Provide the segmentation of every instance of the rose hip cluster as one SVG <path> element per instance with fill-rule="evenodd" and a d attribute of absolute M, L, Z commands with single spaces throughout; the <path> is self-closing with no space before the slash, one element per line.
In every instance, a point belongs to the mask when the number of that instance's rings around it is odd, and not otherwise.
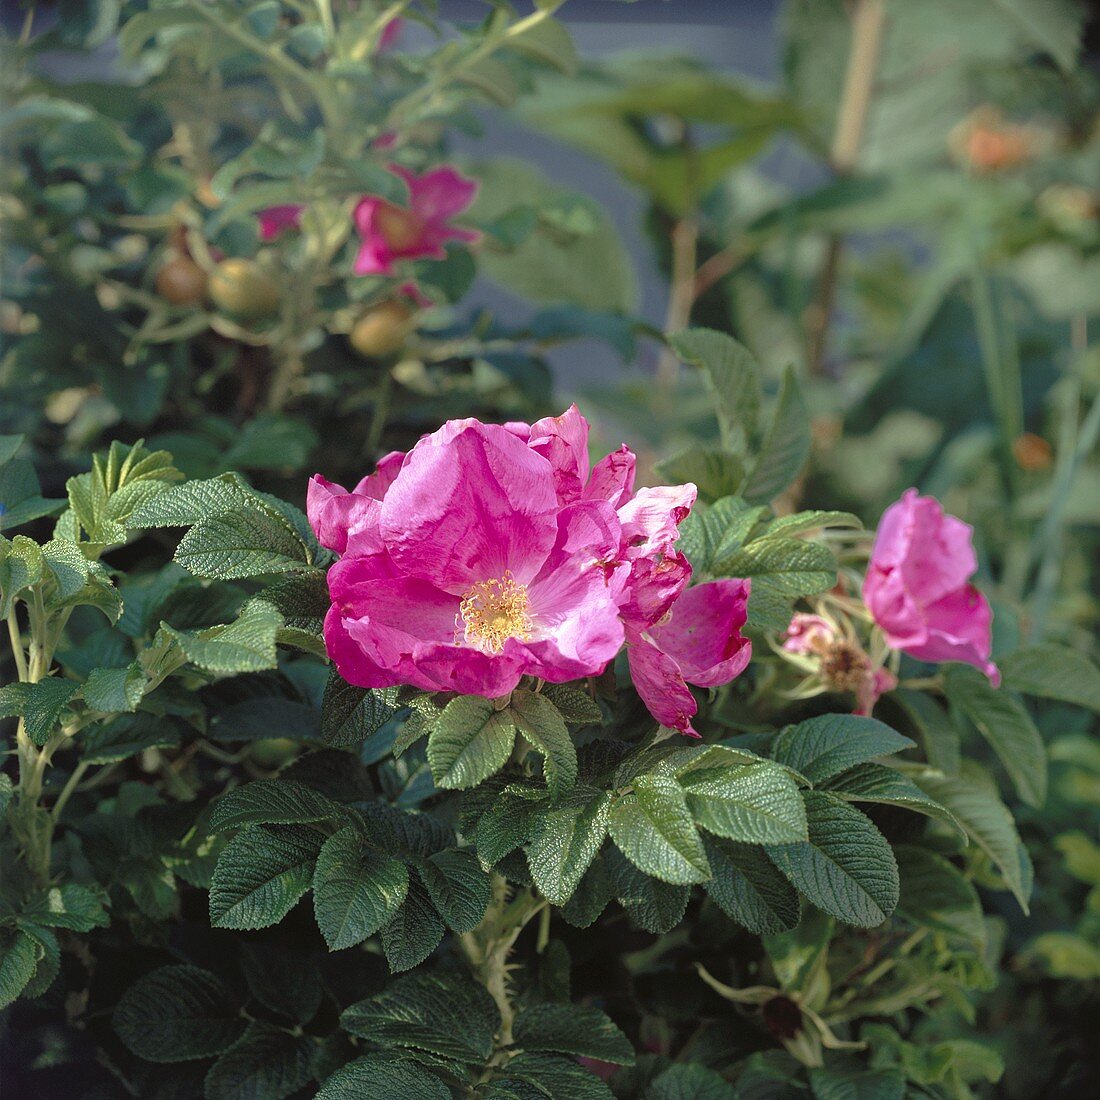
<path fill-rule="evenodd" d="M 319 541 L 340 557 L 327 575 L 332 605 L 325 622 L 326 646 L 343 678 L 364 688 L 409 684 L 427 690 L 500 697 L 511 692 L 525 675 L 556 683 L 600 674 L 626 643 L 632 676 L 639 694 L 657 721 L 691 736 L 697 705 L 686 684 L 713 688 L 734 678 L 748 665 L 752 646 L 740 631 L 746 622 L 749 581 L 729 578 L 690 587 L 691 565 L 676 548 L 680 524 L 695 502 L 695 485 L 634 489 L 636 456 L 624 446 L 589 468 L 587 423 L 574 405 L 565 414 L 533 423 L 485 424 L 473 419 L 451 421 L 404 453 L 390 454 L 350 492 L 318 475 L 311 480 L 306 508 Z"/>

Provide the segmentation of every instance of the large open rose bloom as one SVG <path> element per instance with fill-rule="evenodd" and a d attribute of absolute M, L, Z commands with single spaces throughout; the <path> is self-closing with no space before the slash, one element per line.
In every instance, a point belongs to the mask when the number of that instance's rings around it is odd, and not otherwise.
<path fill-rule="evenodd" d="M 722 581 L 687 589 L 691 567 L 673 548 L 679 523 L 694 502 L 694 485 L 633 491 L 635 457 L 624 447 L 589 469 L 587 423 L 574 406 L 563 415 L 531 424 L 485 425 L 474 419 L 450 421 L 406 454 L 390 454 L 351 493 L 317 475 L 310 481 L 308 515 L 320 542 L 341 556 L 327 578 L 333 603 L 324 625 L 327 648 L 345 680 L 368 688 L 401 684 L 494 697 L 508 694 L 525 674 L 555 683 L 601 673 L 627 641 L 637 688 L 657 720 L 690 733 L 695 704 L 684 680 L 709 687 L 726 681 L 744 669 L 751 651 L 742 635 L 748 582 Z"/>
<path fill-rule="evenodd" d="M 864 600 L 891 647 L 928 662 L 963 662 L 981 669 L 996 685 L 1001 677 L 990 659 L 992 611 L 985 597 L 968 581 L 978 567 L 969 524 L 945 513 L 938 501 L 910 489 L 884 513 L 875 539 L 863 589 Z"/>
<path fill-rule="evenodd" d="M 451 220 L 465 211 L 473 201 L 478 187 L 477 181 L 464 177 L 448 165 L 418 175 L 398 165 L 391 165 L 389 169 L 406 183 L 409 193 L 409 206 L 399 206 L 377 196 L 364 196 L 354 209 L 354 222 L 362 241 L 354 266 L 356 275 L 394 275 L 396 260 L 425 258 L 442 259 L 446 258 L 445 243 L 450 240 L 470 242 L 479 239 L 480 233 L 452 225 Z"/>

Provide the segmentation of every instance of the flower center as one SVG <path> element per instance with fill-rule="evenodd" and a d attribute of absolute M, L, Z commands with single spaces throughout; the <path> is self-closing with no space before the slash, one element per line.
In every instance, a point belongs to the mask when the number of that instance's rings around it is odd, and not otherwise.
<path fill-rule="evenodd" d="M 376 215 L 376 221 L 379 231 L 391 249 L 400 252 L 417 244 L 423 231 L 423 220 L 410 210 L 404 209 L 391 204 L 379 205 Z"/>
<path fill-rule="evenodd" d="M 461 630 L 463 643 L 489 653 L 500 653 L 509 638 L 526 639 L 530 637 L 532 624 L 528 609 L 528 595 L 526 587 L 515 582 L 509 570 L 502 577 L 478 582 L 463 596 L 460 607 Z"/>

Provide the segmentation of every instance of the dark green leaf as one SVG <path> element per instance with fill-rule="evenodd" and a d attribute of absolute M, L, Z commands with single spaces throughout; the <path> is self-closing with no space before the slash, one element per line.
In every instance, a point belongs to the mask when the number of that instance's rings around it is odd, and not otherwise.
<path fill-rule="evenodd" d="M 220 1057 L 207 1074 L 204 1094 L 207 1100 L 283 1100 L 312 1080 L 311 1059 L 315 1040 L 307 1036 L 293 1035 L 283 1029 L 262 1021 L 250 1022 L 244 1035 Z"/>
<path fill-rule="evenodd" d="M 799 922 L 800 908 L 797 892 L 766 856 L 759 846 L 743 844 L 707 837 L 705 845 L 713 876 L 702 886 L 712 900 L 733 920 L 756 935 L 774 934 L 791 929 Z"/>
<path fill-rule="evenodd" d="M 347 1063 L 326 1080 L 317 1094 L 316 1100 L 365 1100 L 376 1097 L 381 1100 L 451 1100 L 452 1093 L 439 1079 L 413 1063 L 388 1061 L 382 1055 L 368 1055 Z"/>
<path fill-rule="evenodd" d="M 1100 712 L 1100 671 L 1086 656 L 1068 647 L 1050 643 L 1021 648 L 998 661 L 1004 686 L 1026 694 L 1068 702 Z"/>
<path fill-rule="evenodd" d="M 491 701 L 474 696 L 461 696 L 450 701 L 431 728 L 427 752 L 428 760 L 436 786 L 447 789 L 463 789 L 475 786 L 499 770 L 511 755 L 515 738 L 514 717 L 510 709 L 498 710 Z"/>
<path fill-rule="evenodd" d="M 321 737 L 329 746 L 348 747 L 357 745 L 378 731 L 396 712 L 396 708 L 390 705 L 381 691 L 361 688 L 347 684 L 333 668 L 326 686 L 322 704 Z"/>
<path fill-rule="evenodd" d="M 580 806 L 570 806 L 542 813 L 535 818 L 535 833 L 526 850 L 527 860 L 533 880 L 541 892 L 554 904 L 562 905 L 567 902 L 599 850 L 607 833 L 610 808 L 610 793 L 600 792 Z"/>
<path fill-rule="evenodd" d="M 782 731 L 773 743 L 772 756 L 776 761 L 794 769 L 814 784 L 823 782 L 858 764 L 914 747 L 913 742 L 876 719 L 853 715 L 829 714 L 812 718 Z"/>
<path fill-rule="evenodd" d="M 518 689 L 513 692 L 509 710 L 518 728 L 523 735 L 543 757 L 543 765 L 548 789 L 552 799 L 557 799 L 576 784 L 578 769 L 576 749 L 562 716 L 550 700 L 533 691 Z"/>
<path fill-rule="evenodd" d="M 514 1040 L 521 1049 L 537 1051 L 548 1051 L 597 1059 L 621 1065 L 634 1064 L 634 1053 L 629 1041 L 620 1029 L 599 1009 L 579 1005 L 547 1004 L 535 1004 L 526 1008 L 517 1015 L 514 1027 Z"/>
<path fill-rule="evenodd" d="M 214 833 L 250 824 L 303 824 L 324 821 L 342 815 L 341 807 L 314 789 L 293 781 L 280 779 L 254 781 L 231 790 L 216 803 L 211 814 L 209 826 Z"/>
<path fill-rule="evenodd" d="M 387 924 L 381 930 L 382 948 L 391 969 L 394 973 L 411 969 L 426 960 L 439 944 L 445 934 L 445 927 L 430 899 L 424 885 L 416 878 L 410 876 L 408 892 L 405 901 Z"/>
<path fill-rule="evenodd" d="M 490 899 L 490 878 L 480 867 L 474 852 L 451 849 L 433 855 L 417 864 L 418 873 L 428 891 L 432 901 L 449 928 L 460 934 L 472 930 L 483 918 Z"/>
<path fill-rule="evenodd" d="M 748 843 L 784 843 L 806 839 L 805 812 L 797 785 L 783 769 L 766 763 L 749 765 L 694 770 L 680 777 L 687 799 L 687 805 L 698 826 L 721 837 Z"/>

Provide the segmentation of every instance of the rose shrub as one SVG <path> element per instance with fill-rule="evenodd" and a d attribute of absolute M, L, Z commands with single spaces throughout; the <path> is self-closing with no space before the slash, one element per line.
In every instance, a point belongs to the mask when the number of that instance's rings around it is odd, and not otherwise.
<path fill-rule="evenodd" d="M 33 1098 L 519 1100 L 959 1100 L 1093 1094 L 1096 1079 L 1098 809 L 1096 402 L 1097 84 L 1081 60 L 1088 12 L 1077 4 L 799 0 L 783 8 L 782 73 L 767 90 L 687 57 L 579 56 L 557 2 L 487 4 L 481 22 L 453 22 L 472 6 L 375 0 L 97 0 L 4 14 L 0 179 L 4 232 L 0 373 L 0 724 L 0 1091 Z M 612 212 L 559 183 L 573 171 L 571 145 L 603 163 Z M 546 167 L 492 154 L 531 139 Z M 623 246 L 634 219 L 653 249 Z"/>

